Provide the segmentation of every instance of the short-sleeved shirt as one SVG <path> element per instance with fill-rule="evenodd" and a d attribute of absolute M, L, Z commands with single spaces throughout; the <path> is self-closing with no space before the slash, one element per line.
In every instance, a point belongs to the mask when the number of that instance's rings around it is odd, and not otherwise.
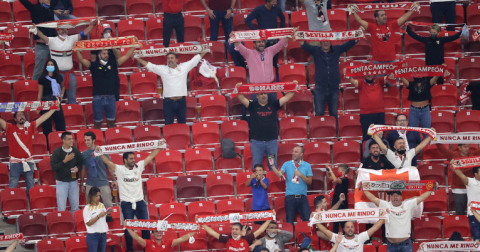
<path fill-rule="evenodd" d="M 267 185 L 267 189 L 265 189 L 261 186 L 259 181 L 255 178 L 252 179 L 250 185 L 252 189 L 252 210 L 265 210 L 270 209 L 270 206 L 268 200 L 268 194 L 267 190 L 269 185 L 269 179 L 265 177 L 264 177 L 262 181 Z"/>
<path fill-rule="evenodd" d="M 393 169 L 395 168 L 392 164 L 383 154 L 379 155 L 379 160 L 376 162 L 373 161 L 371 157 L 364 158 L 362 161 L 362 168 L 368 169 L 379 170 L 384 170 Z"/>
<path fill-rule="evenodd" d="M 261 106 L 257 101 L 250 101 L 247 109 L 250 113 L 250 139 L 261 141 L 268 141 L 272 140 L 277 139 L 277 129 L 278 117 L 277 112 L 281 107 L 278 99 L 273 101 L 269 101 L 265 106 Z"/>
<path fill-rule="evenodd" d="M 331 31 L 330 23 L 329 23 L 328 19 L 327 0 L 322 0 L 320 4 L 321 5 L 317 5 L 314 0 L 305 0 L 304 3 L 308 19 L 309 30 L 312 31 Z M 318 9 L 320 8 L 321 10 Z"/>
<path fill-rule="evenodd" d="M 283 164 L 283 165 L 281 169 L 285 173 L 286 177 L 286 196 L 291 195 L 307 195 L 307 185 L 300 177 L 298 180 L 298 185 L 297 183 L 293 183 L 292 180 L 294 176 L 295 167 L 293 161 L 288 161 Z M 312 176 L 313 176 L 312 170 L 310 164 L 302 160 L 298 168 L 300 172 L 300 173 L 307 177 Z"/>
<path fill-rule="evenodd" d="M 341 192 L 342 193 L 345 195 L 345 200 L 339 208 L 340 209 L 348 209 L 348 197 L 347 197 L 349 185 L 350 180 L 346 177 L 342 177 L 344 178 L 340 178 L 342 182 L 341 184 L 336 184 L 332 200 L 332 206 L 336 204 L 339 200 Z"/>
<path fill-rule="evenodd" d="M 431 86 L 429 82 L 426 83 L 420 86 L 416 85 L 418 84 L 414 82 L 409 82 L 409 84 L 407 88 L 409 91 L 408 100 L 411 101 L 425 101 L 430 100 L 432 99 L 431 92 Z"/>
<path fill-rule="evenodd" d="M 36 121 L 30 123 L 29 127 L 25 127 L 21 129 L 15 124 L 6 123 L 6 129 L 7 141 L 9 145 L 9 153 L 10 157 L 18 158 L 19 159 L 26 158 L 30 157 L 20 146 L 15 137 L 13 133 L 15 132 L 21 141 L 26 147 L 30 152 L 31 155 L 33 155 L 32 148 L 32 141 L 36 126 Z"/>
<path fill-rule="evenodd" d="M 337 249 L 337 252 L 363 252 L 363 248 L 364 244 L 369 238 L 367 231 L 365 231 L 357 235 L 352 239 L 348 239 L 344 236 Z M 339 234 L 333 233 L 330 241 L 334 243 L 336 243 L 335 242 L 338 235 Z"/>
<path fill-rule="evenodd" d="M 84 223 L 88 222 L 102 212 L 106 211 L 104 204 L 99 202 L 100 203 L 96 206 L 92 206 L 89 204 L 84 207 L 83 212 Z M 108 232 L 108 225 L 106 221 L 106 215 L 97 220 L 94 224 L 90 226 L 86 225 L 87 233 L 104 233 Z"/>
<path fill-rule="evenodd" d="M 252 233 L 245 236 L 243 236 L 238 240 L 233 239 L 231 235 L 220 235 L 219 240 L 219 242 L 226 244 L 226 251 L 229 252 L 249 252 L 249 245 L 250 245 L 254 242 L 255 238 L 255 237 Z"/>
<path fill-rule="evenodd" d="M 118 74 L 116 70 L 117 66 L 117 62 L 115 57 L 108 56 L 110 57 L 106 65 L 102 65 L 99 58 L 95 61 L 91 61 L 90 68 L 89 68 L 91 72 L 92 76 L 93 89 L 92 96 L 101 95 L 115 95 L 119 86 L 117 86 Z"/>
<path fill-rule="evenodd" d="M 387 150 L 387 154 L 386 156 L 389 162 L 396 168 L 410 167 L 413 159 L 415 157 L 416 153 L 416 151 L 414 147 L 406 152 L 404 156 L 400 156 L 396 154 L 396 153 L 389 149 Z M 404 163 L 403 161 L 404 157 L 405 159 Z"/>
<path fill-rule="evenodd" d="M 385 223 L 386 235 L 387 238 L 403 238 L 410 237 L 411 233 L 411 227 L 412 209 L 417 206 L 417 198 L 414 198 L 403 201 L 399 207 L 394 207 L 391 202 L 380 200 L 379 208 L 386 208 L 390 209 L 389 221 Z"/>
<path fill-rule="evenodd" d="M 148 239 L 150 240 L 146 240 L 145 251 L 146 252 L 169 252 L 172 247 L 173 240 L 168 240 L 166 241 L 162 239 L 162 241 L 160 245 L 153 240 L 154 239 Z"/>
<path fill-rule="evenodd" d="M 480 202 L 480 181 L 479 181 L 474 178 L 468 178 L 468 183 L 466 186 L 468 203 L 472 202 L 472 201 L 476 202 Z M 473 215 L 473 214 L 469 208 L 467 215 Z"/>
<path fill-rule="evenodd" d="M 100 187 L 109 185 L 108 177 L 107 168 L 105 164 L 102 160 L 100 156 L 96 157 L 93 157 L 92 154 L 95 150 L 86 149 L 82 154 L 83 164 L 85 165 L 87 172 L 87 177 L 86 184 L 90 186 Z M 92 156 L 96 172 L 96 177 L 94 177 L 94 168 L 92 167 L 91 160 Z M 111 160 L 108 154 L 104 155 L 110 160 Z"/>
<path fill-rule="evenodd" d="M 58 37 L 49 37 L 48 45 L 50 50 L 51 57 L 57 62 L 58 67 L 60 71 L 68 71 L 73 68 L 72 51 L 76 41 L 78 41 L 78 34 L 67 36 L 67 40 L 63 41 Z"/>
<path fill-rule="evenodd" d="M 400 39 L 398 35 L 394 32 L 400 29 L 396 20 L 383 25 L 379 25 L 376 23 L 368 23 L 367 32 L 371 33 L 372 45 L 372 55 L 373 53 L 372 61 L 391 61 L 395 60 L 395 43 Z"/>
<path fill-rule="evenodd" d="M 311 246 L 313 251 L 323 251 L 327 250 L 328 251 L 332 248 L 332 244 L 328 241 L 322 239 L 316 235 L 319 230 L 317 226 L 318 225 L 313 225 L 311 230 L 312 234 L 312 239 Z M 330 225 L 333 225 L 333 223 L 323 223 L 323 224 L 326 228 L 330 230 Z"/>
<path fill-rule="evenodd" d="M 384 106 L 383 93 L 383 88 L 379 80 L 380 79 L 375 78 L 373 83 L 369 84 L 363 79 L 358 82 L 360 112 L 360 114 L 369 114 L 380 113 L 385 112 Z"/>
<path fill-rule="evenodd" d="M 51 81 L 44 77 L 45 78 L 39 78 L 38 80 L 38 84 L 43 86 L 43 91 L 42 96 L 57 96 L 53 94 L 52 88 L 52 84 Z M 63 81 L 63 77 L 60 75 L 58 75 L 57 86 L 58 84 L 59 88 L 59 89 L 61 93 L 61 87 L 60 83 Z M 61 95 L 60 93 L 59 95 Z"/>
<path fill-rule="evenodd" d="M 141 161 L 135 164 L 137 165 L 131 170 L 127 168 L 123 165 L 116 165 L 115 174 L 118 179 L 119 190 L 119 194 L 120 200 L 128 202 L 133 203 L 144 200 L 142 179 L 141 176 L 144 169 L 144 161 Z"/>

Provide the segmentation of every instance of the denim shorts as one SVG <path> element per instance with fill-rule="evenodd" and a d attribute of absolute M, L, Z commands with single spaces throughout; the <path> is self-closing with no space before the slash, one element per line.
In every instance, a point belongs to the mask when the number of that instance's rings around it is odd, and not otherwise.
<path fill-rule="evenodd" d="M 93 96 L 92 104 L 94 121 L 97 122 L 103 122 L 103 116 L 105 112 L 106 119 L 110 121 L 114 121 L 115 120 L 116 112 L 116 104 L 115 95 L 97 95 Z"/>

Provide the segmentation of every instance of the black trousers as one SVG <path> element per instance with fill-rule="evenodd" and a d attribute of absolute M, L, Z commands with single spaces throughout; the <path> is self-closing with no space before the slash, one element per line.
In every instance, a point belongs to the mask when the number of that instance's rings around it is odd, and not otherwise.
<path fill-rule="evenodd" d="M 362 114 L 360 114 L 360 121 L 362 129 L 363 139 L 363 141 L 366 141 L 372 137 L 368 134 L 368 129 L 371 124 L 380 125 L 384 125 L 385 123 L 385 114 L 383 111 L 382 113 Z"/>
<path fill-rule="evenodd" d="M 455 9 L 456 4 L 455 1 L 449 1 L 447 2 L 434 2 L 430 4 L 430 8 L 432 15 L 432 23 L 443 23 L 443 18 L 445 19 L 445 23 L 448 24 L 455 24 L 456 18 L 456 7 Z M 451 26 L 446 28 L 449 31 L 455 31 L 454 27 Z"/>
<path fill-rule="evenodd" d="M 171 35 L 174 28 L 175 30 L 178 44 L 179 43 L 183 43 L 184 41 L 184 18 L 181 12 L 174 14 L 166 13 L 165 11 L 164 15 L 163 32 L 163 40 L 164 38 L 163 44 L 165 47 L 169 47 Z"/>
<path fill-rule="evenodd" d="M 60 111 L 58 111 L 54 112 L 52 116 L 43 122 L 42 125 L 43 132 L 47 139 L 47 148 L 49 145 L 48 140 L 48 136 L 52 131 L 52 119 L 55 123 L 55 127 L 56 131 L 65 131 L 66 129 L 65 117 L 64 116 L 63 110 L 61 107 Z M 44 110 L 39 113 L 42 115 L 48 112 Z M 49 150 L 52 151 L 54 150 Z"/>

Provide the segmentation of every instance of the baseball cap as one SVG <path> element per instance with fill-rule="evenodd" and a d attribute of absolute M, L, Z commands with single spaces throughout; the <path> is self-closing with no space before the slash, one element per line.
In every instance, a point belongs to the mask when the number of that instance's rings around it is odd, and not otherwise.
<path fill-rule="evenodd" d="M 402 195 L 402 192 L 400 191 L 390 191 L 389 190 L 388 195 L 396 194 L 395 193 L 399 195 Z"/>

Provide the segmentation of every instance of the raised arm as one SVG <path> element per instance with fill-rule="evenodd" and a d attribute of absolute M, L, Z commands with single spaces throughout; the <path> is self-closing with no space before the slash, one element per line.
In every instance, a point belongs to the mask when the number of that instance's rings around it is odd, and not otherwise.
<path fill-rule="evenodd" d="M 354 18 L 360 25 L 361 26 L 366 30 L 368 27 L 368 22 L 364 21 L 357 13 L 352 14 L 354 15 Z M 347 6 L 350 7 L 350 6 L 351 5 Z"/>
<path fill-rule="evenodd" d="M 117 59 L 117 62 L 119 66 L 121 65 L 133 55 L 134 48 L 132 46 L 127 52 L 126 54 Z"/>
<path fill-rule="evenodd" d="M 6 252 L 12 252 L 14 251 L 17 244 L 18 244 L 19 240 L 15 240 L 12 242 L 13 243 L 9 245 L 5 251 Z"/>
<path fill-rule="evenodd" d="M 57 109 L 53 109 L 49 111 L 41 116 L 35 121 L 36 123 L 36 127 L 37 127 L 47 120 L 47 119 L 51 117 L 56 110 Z M 58 106 L 61 106 L 59 103 Z"/>
<path fill-rule="evenodd" d="M 279 103 L 281 107 L 282 106 L 290 100 L 295 94 L 295 92 L 290 92 L 288 93 L 283 97 L 279 99 Z M 297 82 L 295 81 L 294 81 L 295 83 Z"/>
<path fill-rule="evenodd" d="M 189 240 L 190 237 L 194 236 L 196 232 L 191 232 L 187 234 L 186 234 L 181 237 L 174 240 L 173 240 L 172 245 L 173 246 L 171 247 L 176 246 L 188 240 Z"/>
<path fill-rule="evenodd" d="M 440 76 L 435 76 L 431 78 L 430 81 L 430 85 L 433 86 L 436 82 Z"/>
<path fill-rule="evenodd" d="M 372 137 L 377 144 L 378 144 L 380 148 L 383 153 L 387 153 L 388 149 L 388 148 L 383 142 L 381 138 L 376 134 L 375 133 Z M 371 124 L 369 128 L 373 127 L 374 125 L 375 124 Z"/>
<path fill-rule="evenodd" d="M 329 166 L 327 166 L 327 177 L 331 179 L 334 183 L 339 184 L 343 183 L 341 179 L 336 177 L 336 175 L 332 172 L 332 168 Z"/>
<path fill-rule="evenodd" d="M 237 96 L 240 102 L 247 108 L 249 107 L 249 105 L 250 101 L 242 94 L 239 93 Z M 237 83 L 236 88 L 240 87 L 243 84 L 241 83 Z"/>
<path fill-rule="evenodd" d="M 43 34 L 43 32 L 38 29 L 35 24 L 32 24 L 32 27 L 30 28 L 38 30 L 37 31 L 37 36 L 47 44 L 49 43 L 49 38 Z"/>
<path fill-rule="evenodd" d="M 277 177 L 282 177 L 285 172 L 282 170 L 278 170 L 276 166 L 275 167 L 275 162 L 274 158 L 268 158 L 268 161 L 273 171 Z"/>
<path fill-rule="evenodd" d="M 420 144 L 415 147 L 415 151 L 417 155 L 424 147 L 425 147 L 429 144 L 431 140 L 432 140 L 430 136 L 427 137 L 420 142 Z M 430 128 L 434 131 L 436 130 L 434 128 Z"/>
<path fill-rule="evenodd" d="M 429 39 L 428 37 L 421 36 L 417 34 L 411 29 L 409 25 L 407 25 L 407 29 L 406 30 L 408 35 L 414 39 L 418 41 L 423 43 L 427 43 Z"/>
<path fill-rule="evenodd" d="M 104 162 L 108 169 L 111 174 L 115 174 L 116 166 L 105 154 L 100 156 L 103 162 Z M 95 151 L 100 152 L 100 150 L 101 150 L 99 146 L 97 146 Z"/>
<path fill-rule="evenodd" d="M 368 191 L 364 191 L 365 196 L 378 207 L 380 203 L 380 199 L 375 196 L 370 192 Z"/>
<path fill-rule="evenodd" d="M 421 194 L 421 195 L 417 197 L 417 205 L 424 201 L 425 200 L 431 195 L 432 191 L 427 191 Z"/>
<path fill-rule="evenodd" d="M 259 237 L 262 233 L 264 233 L 271 221 L 272 220 L 268 220 L 262 224 L 260 228 L 256 230 L 253 234 L 255 238 Z M 273 210 L 273 214 L 275 215 L 275 210 Z"/>
<path fill-rule="evenodd" d="M 464 185 L 467 185 L 468 183 L 468 176 L 467 178 L 460 169 L 454 169 L 453 166 L 454 162 L 453 158 L 450 162 L 451 165 L 450 168 L 453 169 L 454 173 L 459 177 Z"/>
<path fill-rule="evenodd" d="M 397 21 L 398 26 L 404 25 L 402 24 L 405 23 L 413 13 L 413 12 L 414 11 L 410 10 L 401 17 L 400 17 Z M 417 7 L 420 5 L 416 2 L 415 1 L 412 5 L 412 7 Z"/>
<path fill-rule="evenodd" d="M 28 0 L 19 0 L 22 5 L 29 11 L 31 11 L 29 12 L 35 11 L 34 8 L 34 4 L 32 3 Z"/>
<path fill-rule="evenodd" d="M 341 193 L 339 196 L 339 201 L 337 201 L 337 203 L 333 206 L 332 206 L 330 210 L 338 210 L 340 206 L 345 200 L 346 198 L 344 193 Z"/>
<path fill-rule="evenodd" d="M 220 234 L 216 232 L 208 226 L 206 225 L 202 225 L 202 227 L 208 234 L 217 239 L 219 239 L 220 235 Z"/>
<path fill-rule="evenodd" d="M 331 240 L 331 239 L 333 235 L 333 233 L 329 230 L 322 224 L 320 223 L 315 224 L 317 225 L 318 230 L 324 234 L 325 234 L 325 236 L 329 239 L 327 240 Z"/>
<path fill-rule="evenodd" d="M 131 229 L 127 229 L 127 230 L 133 239 L 139 243 L 142 247 L 145 247 L 146 245 L 146 241 L 142 238 L 135 232 Z"/>
<path fill-rule="evenodd" d="M 375 232 L 379 229 L 380 229 L 384 222 L 384 220 L 378 220 L 371 228 L 367 230 L 367 235 L 368 233 L 369 238 L 372 237 Z"/>
<path fill-rule="evenodd" d="M 114 54 L 115 58 L 118 59 L 122 56 L 121 53 L 120 49 L 116 48 L 112 48 L 114 49 L 111 49 L 113 54 Z M 92 60 L 93 62 L 93 57 Z"/>
<path fill-rule="evenodd" d="M 2 130 L 6 130 L 7 124 L 8 123 L 4 120 L 0 118 L 0 127 Z"/>
<path fill-rule="evenodd" d="M 448 36 L 443 38 L 445 44 L 446 43 L 451 42 L 457 40 L 461 35 L 462 31 L 459 32 L 451 36 Z"/>
<path fill-rule="evenodd" d="M 341 234 L 337 235 L 334 246 L 333 246 L 329 252 L 336 252 L 343 238 L 343 235 L 339 235 Z"/>
<path fill-rule="evenodd" d="M 88 60 L 84 59 L 82 55 L 80 50 L 77 50 L 77 57 L 79 61 L 82 65 L 88 69 L 90 68 L 91 62 Z"/>
<path fill-rule="evenodd" d="M 254 171 L 253 173 L 250 177 L 246 182 L 245 185 L 246 187 L 250 187 L 251 185 L 251 181 L 254 180 L 252 179 L 256 177 L 256 173 Z"/>
<path fill-rule="evenodd" d="M 409 87 L 409 83 L 410 83 L 407 79 L 403 78 L 400 78 L 400 81 L 407 87 Z"/>
<path fill-rule="evenodd" d="M 155 157 L 160 151 L 162 149 L 156 149 L 152 151 L 149 155 L 144 161 L 145 165 L 149 164 Z"/>
<path fill-rule="evenodd" d="M 92 22 L 89 26 L 84 29 L 83 33 L 83 37 L 87 37 L 87 36 L 96 25 L 98 21 L 96 20 Z M 82 34 L 78 34 L 78 40 L 82 39 Z"/>

